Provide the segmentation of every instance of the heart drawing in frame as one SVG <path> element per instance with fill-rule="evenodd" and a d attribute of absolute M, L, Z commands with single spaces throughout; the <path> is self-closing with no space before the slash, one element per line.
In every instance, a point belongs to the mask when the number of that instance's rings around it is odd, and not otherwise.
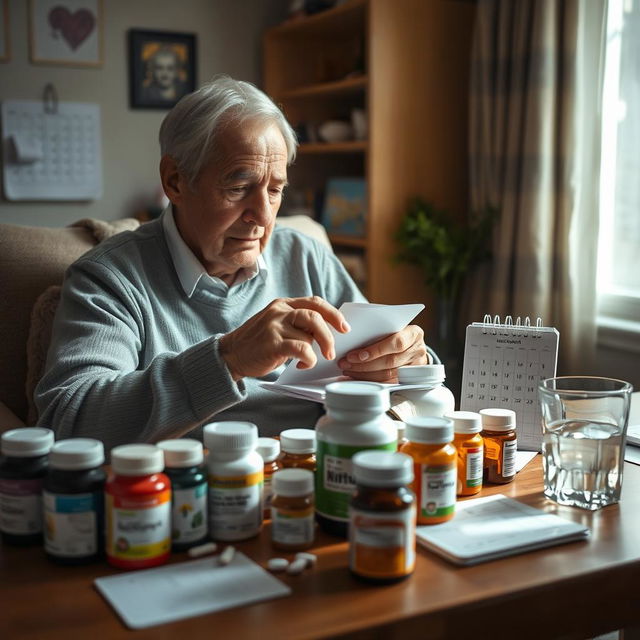
<path fill-rule="evenodd" d="M 93 13 L 87 9 L 80 9 L 72 13 L 67 7 L 61 5 L 57 5 L 50 10 L 48 14 L 48 23 L 54 31 L 54 36 L 59 38 L 59 33 L 74 52 L 88 37 L 89 37 L 95 28 L 96 24 L 96 19 Z"/>

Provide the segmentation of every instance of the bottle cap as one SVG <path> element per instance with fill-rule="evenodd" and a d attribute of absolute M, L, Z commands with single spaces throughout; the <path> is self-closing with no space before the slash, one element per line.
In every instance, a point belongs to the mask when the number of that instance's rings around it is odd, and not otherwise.
<path fill-rule="evenodd" d="M 223 422 L 216 422 L 209 424 L 204 427 L 204 441 L 205 445 L 210 451 L 210 455 L 215 456 L 217 452 L 230 452 L 247 453 L 255 448 L 258 437 L 258 430 L 255 424 L 250 422 L 234 421 L 227 421 Z"/>
<path fill-rule="evenodd" d="M 165 467 L 172 468 L 183 468 L 195 466 L 202 464 L 204 456 L 202 443 L 197 440 L 190 438 L 182 439 L 169 439 L 158 442 L 157 446 L 163 450 Z"/>
<path fill-rule="evenodd" d="M 280 452 L 280 441 L 274 438 L 268 437 L 259 437 L 257 443 L 256 451 L 263 459 L 265 463 L 274 461 L 278 456 Z"/>
<path fill-rule="evenodd" d="M 54 434 L 52 430 L 46 428 L 36 427 L 23 427 L 7 431 L 2 435 L 0 443 L 2 454 L 13 457 L 33 457 L 48 454 L 54 442 Z"/>
<path fill-rule="evenodd" d="M 508 409 L 494 408 L 489 408 L 487 409 L 483 409 L 479 412 L 481 416 L 483 429 L 494 431 L 505 431 L 514 430 L 516 427 L 516 415 L 514 411 Z"/>
<path fill-rule="evenodd" d="M 164 465 L 164 460 L 163 451 L 156 446 L 148 444 L 130 444 L 118 446 L 112 449 L 111 454 L 111 462 L 114 473 L 119 475 L 132 476 L 144 475 L 158 473 L 162 472 Z"/>
<path fill-rule="evenodd" d="M 98 440 L 89 438 L 70 438 L 70 439 L 58 441 L 53 446 L 50 452 L 49 461 L 51 467 L 63 470 L 84 470 L 98 467 L 104 463 L 104 447 L 102 442 Z"/>
<path fill-rule="evenodd" d="M 314 475 L 312 471 L 306 469 L 292 468 L 277 471 L 273 475 L 273 492 L 277 495 L 288 497 L 295 497 L 304 496 L 313 493 L 314 489 Z"/>
<path fill-rule="evenodd" d="M 446 377 L 445 372 L 445 368 L 443 364 L 433 364 L 429 365 L 405 366 L 398 367 L 398 379 L 400 384 L 414 384 L 435 385 L 443 383 Z"/>
<path fill-rule="evenodd" d="M 326 386 L 326 397 L 325 402 L 327 409 L 367 410 L 382 413 L 386 412 L 390 406 L 390 402 L 389 391 L 381 385 L 376 383 L 351 381 L 332 382 Z"/>
<path fill-rule="evenodd" d="M 444 414 L 444 418 L 451 419 L 453 422 L 454 433 L 459 434 L 470 434 L 479 433 L 482 429 L 482 422 L 480 414 L 476 412 L 466 411 L 452 411 Z"/>
<path fill-rule="evenodd" d="M 408 441 L 425 444 L 442 444 L 451 442 L 453 439 L 453 423 L 450 419 L 442 418 L 414 416 L 405 418 L 406 423 L 405 436 Z"/>
<path fill-rule="evenodd" d="M 395 487 L 411 483 L 414 477 L 413 468 L 413 461 L 411 457 L 403 453 L 376 451 L 360 451 L 352 457 L 353 472 L 357 483 L 374 487 Z"/>
<path fill-rule="evenodd" d="M 298 454 L 311 453 L 315 453 L 316 449 L 316 434 L 315 430 L 298 428 L 299 429 L 289 429 L 281 432 L 280 437 L 281 448 L 283 452 Z"/>

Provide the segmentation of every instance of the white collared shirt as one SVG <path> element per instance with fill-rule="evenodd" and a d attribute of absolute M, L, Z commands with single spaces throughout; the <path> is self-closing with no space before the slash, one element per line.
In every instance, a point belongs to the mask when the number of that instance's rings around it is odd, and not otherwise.
<path fill-rule="evenodd" d="M 225 292 L 232 288 L 259 275 L 264 279 L 267 274 L 267 266 L 261 254 L 253 266 L 240 269 L 230 286 L 221 279 L 207 273 L 204 267 L 184 241 L 176 225 L 171 204 L 163 212 L 162 222 L 169 251 L 177 274 L 186 295 L 190 298 L 193 294 L 200 280 L 204 278 L 217 288 L 223 288 Z"/>

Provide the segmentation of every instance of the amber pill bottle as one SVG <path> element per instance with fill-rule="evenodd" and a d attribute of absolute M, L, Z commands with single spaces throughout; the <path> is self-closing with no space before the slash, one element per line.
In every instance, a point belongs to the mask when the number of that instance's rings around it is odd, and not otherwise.
<path fill-rule="evenodd" d="M 281 468 L 302 468 L 310 471 L 315 472 L 316 468 L 316 432 L 312 429 L 306 429 L 298 428 L 296 429 L 289 429 L 281 432 L 280 437 L 281 453 L 278 459 L 279 464 Z"/>
<path fill-rule="evenodd" d="M 516 423 L 516 415 L 514 411 L 508 409 L 494 408 L 480 410 L 482 422 L 482 436 L 484 440 L 484 455 L 483 472 L 484 482 L 499 484 L 505 484 L 513 481 L 516 474 L 516 456 L 517 446 Z"/>
<path fill-rule="evenodd" d="M 273 477 L 273 497 L 271 507 L 272 517 L 271 536 L 273 547 L 287 551 L 296 551 L 306 549 L 312 546 L 315 538 L 314 474 L 308 469 L 283 469 L 275 473 Z"/>
<path fill-rule="evenodd" d="M 280 441 L 274 438 L 268 437 L 259 437 L 257 443 L 256 451 L 262 457 L 264 464 L 264 482 L 263 489 L 264 511 L 264 519 L 271 519 L 271 505 L 273 490 L 273 475 L 282 468 L 278 460 L 280 453 Z"/>
<path fill-rule="evenodd" d="M 484 441 L 480 433 L 482 429 L 481 417 L 479 413 L 467 411 L 451 411 L 444 416 L 453 421 L 454 431 L 454 437 L 453 444 L 457 452 L 457 496 L 467 496 L 474 495 L 480 492 L 482 488 L 483 473 Z"/>

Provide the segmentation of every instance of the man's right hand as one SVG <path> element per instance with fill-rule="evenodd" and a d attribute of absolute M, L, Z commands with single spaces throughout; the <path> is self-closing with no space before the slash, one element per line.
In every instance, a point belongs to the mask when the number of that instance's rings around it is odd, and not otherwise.
<path fill-rule="evenodd" d="M 223 336 L 219 341 L 220 354 L 225 361 L 235 382 L 247 376 L 258 377 L 268 374 L 291 358 L 299 359 L 298 368 L 305 369 L 312 368 L 317 360 L 311 346 L 314 341 L 318 343 L 322 354 L 326 359 L 331 360 L 335 358 L 334 340 L 328 325 L 332 325 L 338 332 L 347 333 L 350 328 L 340 311 L 318 296 L 298 298 L 281 298 L 273 301 L 261 311 L 252 317 L 237 329 Z"/>

